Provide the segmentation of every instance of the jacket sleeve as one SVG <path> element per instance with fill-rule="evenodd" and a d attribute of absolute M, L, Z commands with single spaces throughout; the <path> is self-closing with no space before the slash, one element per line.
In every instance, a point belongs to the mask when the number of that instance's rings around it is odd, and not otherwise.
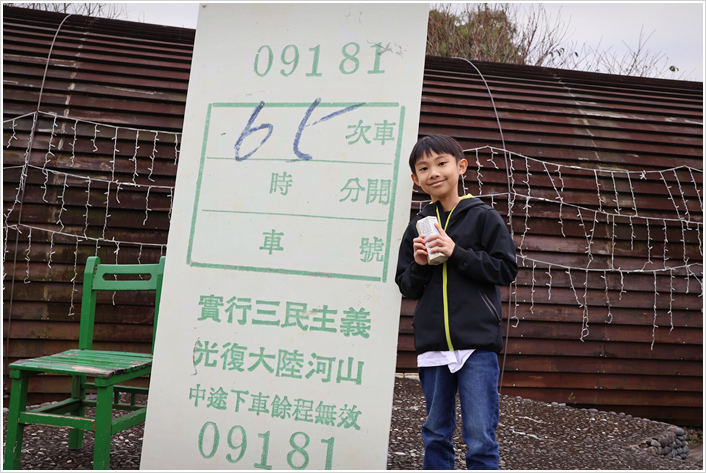
<path fill-rule="evenodd" d="M 507 286 L 514 280 L 518 272 L 515 245 L 501 217 L 496 211 L 488 210 L 485 217 L 481 237 L 481 244 L 482 250 L 466 249 L 461 248 L 457 245 L 449 261 L 457 266 L 458 271 L 472 279 L 501 286 Z"/>
<path fill-rule="evenodd" d="M 400 246 L 395 280 L 402 294 L 409 299 L 417 300 L 422 296 L 426 285 L 432 277 L 433 267 L 426 265 L 420 265 L 416 263 L 414 259 L 413 240 L 417 235 L 413 220 L 406 230 Z"/>

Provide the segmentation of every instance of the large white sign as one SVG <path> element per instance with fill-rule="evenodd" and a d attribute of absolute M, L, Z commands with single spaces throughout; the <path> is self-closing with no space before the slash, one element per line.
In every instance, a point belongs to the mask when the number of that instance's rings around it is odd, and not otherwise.
<path fill-rule="evenodd" d="M 384 469 L 386 464 L 401 296 L 394 281 L 398 245 L 409 218 L 410 179 L 406 157 L 417 138 L 428 10 L 427 4 L 204 4 L 200 8 L 169 241 L 141 465 L 145 469 Z"/>

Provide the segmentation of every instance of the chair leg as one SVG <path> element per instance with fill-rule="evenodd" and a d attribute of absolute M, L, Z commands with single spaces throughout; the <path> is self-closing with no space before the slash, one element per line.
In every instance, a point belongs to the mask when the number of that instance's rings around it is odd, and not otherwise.
<path fill-rule="evenodd" d="M 85 381 L 85 377 L 75 376 L 72 379 L 72 397 L 80 400 L 79 406 L 76 410 L 74 415 L 81 417 L 85 417 L 85 407 L 84 403 L 86 394 L 86 390 L 82 386 Z M 77 450 L 81 449 L 83 445 L 84 433 L 83 429 L 70 428 L 69 433 L 69 449 L 73 450 Z"/>
<path fill-rule="evenodd" d="M 97 386 L 97 397 L 95 427 L 94 456 L 94 469 L 109 469 L 110 451 L 112 431 L 112 417 L 113 385 L 109 386 Z"/>
<path fill-rule="evenodd" d="M 28 377 L 12 378 L 11 395 L 8 416 L 5 454 L 3 466 L 3 470 L 19 470 L 21 461 L 21 453 L 23 438 L 25 424 L 19 423 L 19 418 L 20 412 L 26 411 L 26 406 L 28 383 Z"/>

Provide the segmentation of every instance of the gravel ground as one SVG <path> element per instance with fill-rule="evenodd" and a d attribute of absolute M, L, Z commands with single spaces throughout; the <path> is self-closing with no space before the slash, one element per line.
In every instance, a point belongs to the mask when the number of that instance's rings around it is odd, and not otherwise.
<path fill-rule="evenodd" d="M 671 470 L 684 469 L 702 470 L 701 466 L 685 461 L 669 459 L 650 454 L 637 446 L 652 438 L 659 438 L 671 426 L 664 423 L 603 412 L 595 412 L 500 395 L 500 414 L 497 438 L 500 445 L 500 468 L 509 470 L 552 469 L 570 470 L 577 469 L 609 470 L 630 469 L 648 470 L 667 469 Z M 421 425 L 426 417 L 423 393 L 417 379 L 396 378 L 387 469 L 421 469 L 423 460 L 423 444 L 421 434 Z M 464 469 L 466 448 L 461 436 L 460 406 L 454 440 L 456 451 L 456 469 Z"/>
<path fill-rule="evenodd" d="M 514 470 L 543 469 L 580 469 L 603 470 L 635 469 L 642 470 L 679 470 L 684 469 L 703 470 L 702 466 L 688 461 L 669 459 L 649 453 L 640 446 L 665 434 L 670 425 L 664 423 L 603 412 L 585 410 L 504 396 L 500 398 L 500 419 L 497 435 L 500 446 L 500 468 Z M 387 468 L 393 470 L 406 470 L 421 469 L 423 457 L 421 426 L 426 417 L 423 394 L 417 379 L 396 377 L 395 384 Z M 93 434 L 86 431 L 83 450 L 68 451 L 68 429 L 53 428 L 39 425 L 26 426 L 23 446 L 22 469 L 60 469 L 65 470 L 92 469 Z M 143 430 L 142 424 L 115 435 L 112 440 L 110 469 L 139 469 Z M 457 454 L 456 469 L 465 469 L 465 446 L 460 434 L 460 416 L 454 439 Z M 702 431 L 691 429 L 689 441 L 702 440 Z M 7 417 L 3 414 L 3 448 Z"/>

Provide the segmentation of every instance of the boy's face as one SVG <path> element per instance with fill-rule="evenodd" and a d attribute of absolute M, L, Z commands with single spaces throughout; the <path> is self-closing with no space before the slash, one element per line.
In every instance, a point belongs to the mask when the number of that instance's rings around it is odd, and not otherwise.
<path fill-rule="evenodd" d="M 460 176 L 465 173 L 467 166 L 467 162 L 464 158 L 457 162 L 455 157 L 445 153 L 437 154 L 431 150 L 431 154 L 425 154 L 418 159 L 415 164 L 416 175 L 412 174 L 413 181 L 418 185 L 436 201 L 452 195 L 458 197 L 458 181 Z"/>

